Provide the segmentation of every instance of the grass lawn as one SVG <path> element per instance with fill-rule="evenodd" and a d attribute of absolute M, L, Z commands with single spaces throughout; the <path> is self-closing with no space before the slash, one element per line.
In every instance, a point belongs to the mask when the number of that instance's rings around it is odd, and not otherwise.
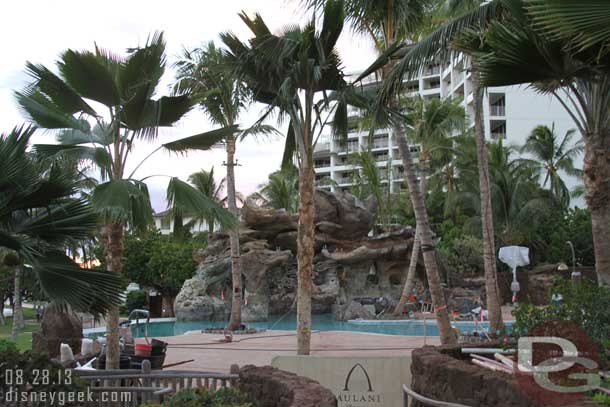
<path fill-rule="evenodd" d="M 40 330 L 40 325 L 38 324 L 26 323 L 25 327 L 18 335 L 16 343 L 20 351 L 30 350 L 32 345 L 32 337 L 31 333 L 36 332 Z M 4 325 L 0 325 L 0 339 L 10 339 L 12 328 L 12 318 L 6 318 L 7 323 Z"/>

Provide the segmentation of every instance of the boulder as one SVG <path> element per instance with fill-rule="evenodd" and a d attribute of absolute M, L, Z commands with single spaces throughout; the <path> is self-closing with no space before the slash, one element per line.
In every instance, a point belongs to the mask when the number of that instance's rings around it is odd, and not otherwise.
<path fill-rule="evenodd" d="M 355 301 L 351 301 L 345 310 L 342 311 L 342 315 L 337 315 L 337 319 L 345 321 L 355 319 L 374 319 L 375 315 L 364 307 L 360 302 Z"/>
<path fill-rule="evenodd" d="M 373 227 L 375 213 L 371 212 L 364 203 L 351 194 L 342 192 L 334 193 L 323 190 L 316 190 L 314 198 L 316 213 L 315 222 L 322 225 L 325 230 L 334 237 L 338 237 L 348 240 L 354 240 L 366 236 Z"/>
<path fill-rule="evenodd" d="M 197 321 L 206 320 L 221 321 L 226 319 L 227 309 L 224 302 L 219 297 L 208 295 L 207 291 L 208 285 L 205 280 L 196 277 L 185 281 L 183 286 L 174 303 L 176 319 L 186 321 Z"/>
<path fill-rule="evenodd" d="M 297 217 L 283 210 L 271 209 L 267 209 L 258 207 L 248 200 L 241 209 L 241 216 L 245 227 L 253 231 L 256 236 L 270 240 L 275 236 L 282 232 L 293 231 L 297 229 Z"/>
<path fill-rule="evenodd" d="M 337 407 L 337 401 L 332 392 L 314 380 L 268 366 L 255 366 L 249 365 L 241 368 L 239 372 L 238 389 L 243 392 L 252 395 L 258 402 L 260 407 Z"/>
<path fill-rule="evenodd" d="M 57 358 L 60 354 L 60 345 L 63 343 L 69 345 L 75 355 L 80 353 L 83 333 L 82 323 L 78 317 L 68 308 L 50 305 L 45 310 L 41 324 L 41 332 L 33 336 L 33 350 L 46 353 L 52 358 Z"/>

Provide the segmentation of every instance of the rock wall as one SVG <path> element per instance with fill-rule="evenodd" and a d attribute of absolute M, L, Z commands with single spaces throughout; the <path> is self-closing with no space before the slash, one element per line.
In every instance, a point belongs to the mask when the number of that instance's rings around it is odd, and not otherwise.
<path fill-rule="evenodd" d="M 355 298 L 368 297 L 398 299 L 406 275 L 415 231 L 409 227 L 374 237 L 366 236 L 373 226 L 375 202 L 363 203 L 350 194 L 317 191 L 315 196 L 316 212 L 316 251 L 312 311 L 318 314 L 334 312 L 339 319 L 351 314 L 350 309 Z M 242 209 L 240 234 L 242 271 L 245 290 L 242 318 L 244 322 L 265 321 L 269 315 L 280 315 L 296 309 L 297 270 L 296 251 L 297 217 L 282 210 L 262 209 L 248 201 Z M 226 320 L 230 311 L 231 293 L 231 270 L 228 235 L 213 234 L 207 248 L 196 252 L 193 256 L 199 265 L 195 276 L 185 282 L 175 301 L 175 313 L 178 320 Z"/>
<path fill-rule="evenodd" d="M 456 403 L 474 407 L 542 407 L 519 389 L 519 385 L 513 376 L 481 368 L 461 359 L 461 346 L 456 346 L 428 347 L 414 350 L 412 354 L 412 363 L 411 367 L 412 377 L 412 388 L 415 392 L 435 400 Z M 424 407 L 421 403 L 415 402 L 412 407 Z"/>
<path fill-rule="evenodd" d="M 240 369 L 239 373 L 238 390 L 251 395 L 258 401 L 260 407 L 337 407 L 337 401 L 332 392 L 311 379 L 303 377 L 268 366 L 259 367 L 248 365 Z"/>

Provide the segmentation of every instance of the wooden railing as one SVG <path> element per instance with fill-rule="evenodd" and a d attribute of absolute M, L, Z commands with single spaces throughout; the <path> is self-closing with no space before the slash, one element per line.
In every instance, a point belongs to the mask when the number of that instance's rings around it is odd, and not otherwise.
<path fill-rule="evenodd" d="M 410 407 L 410 400 L 414 400 L 418 401 L 426 406 L 433 407 L 470 407 L 461 404 L 439 401 L 434 400 L 421 395 L 410 389 L 407 385 L 403 385 L 404 403 L 404 407 Z"/>
<path fill-rule="evenodd" d="M 149 362 L 145 360 L 141 370 L 134 369 L 128 370 L 118 370 L 74 371 L 79 378 L 87 382 L 92 393 L 100 394 L 105 393 L 117 395 L 120 400 L 103 402 L 99 396 L 98 401 L 92 405 L 103 406 L 136 406 L 148 402 L 162 402 L 164 398 L 181 390 L 193 388 L 204 388 L 212 390 L 234 386 L 238 378 L 237 374 L 227 374 L 212 372 L 180 371 L 151 371 Z M 132 395 L 127 397 L 127 393 Z"/>

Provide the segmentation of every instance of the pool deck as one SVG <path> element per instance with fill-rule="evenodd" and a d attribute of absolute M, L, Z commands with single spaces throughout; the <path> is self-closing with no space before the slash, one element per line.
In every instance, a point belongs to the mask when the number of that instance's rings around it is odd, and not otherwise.
<path fill-rule="evenodd" d="M 220 343 L 222 335 L 191 333 L 179 336 L 159 338 L 169 343 L 165 365 L 193 359 L 195 361 L 172 368 L 179 370 L 229 372 L 232 364 L 241 366 L 249 364 L 258 365 L 270 365 L 273 358 L 279 355 L 296 355 L 296 337 L 294 331 L 267 331 L 259 334 L 234 336 L 234 343 Z M 323 356 L 409 356 L 414 349 L 427 345 L 440 345 L 439 337 L 414 337 L 339 331 L 312 332 L 312 355 Z"/>

